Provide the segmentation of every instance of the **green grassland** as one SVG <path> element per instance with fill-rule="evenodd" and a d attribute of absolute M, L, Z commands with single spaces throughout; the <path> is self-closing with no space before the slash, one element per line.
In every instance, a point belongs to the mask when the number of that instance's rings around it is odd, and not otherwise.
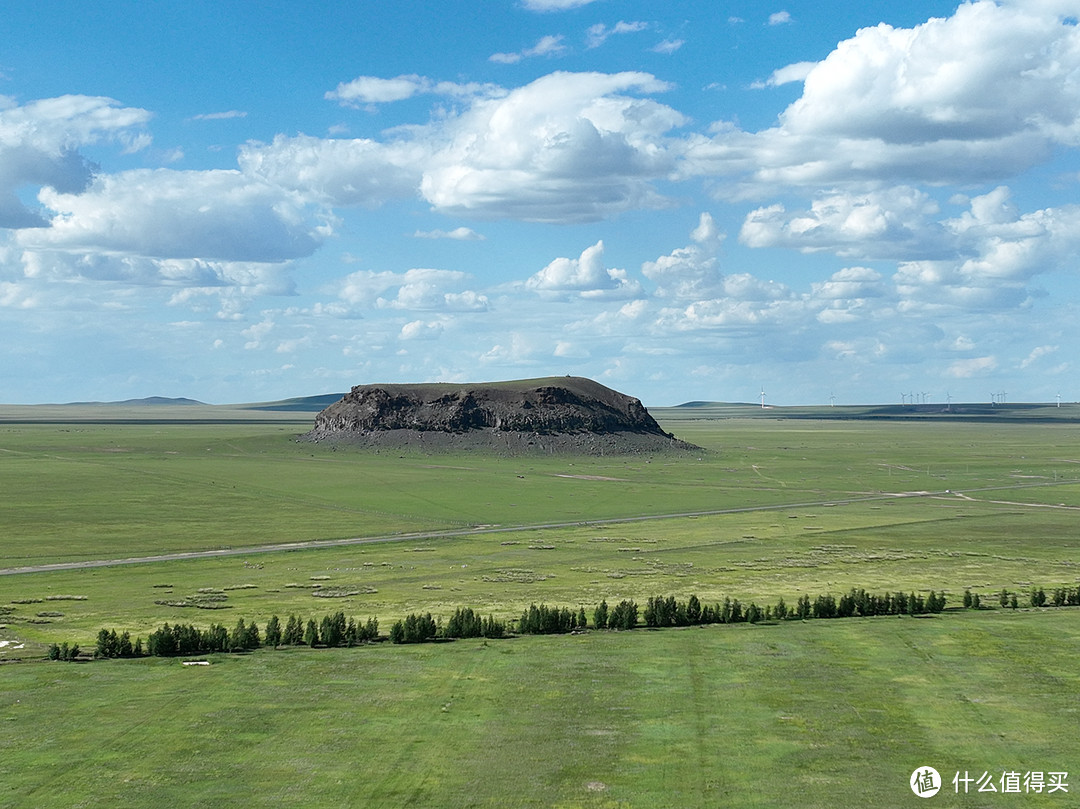
<path fill-rule="evenodd" d="M 5 496 L 0 567 L 233 547 L 491 525 L 529 525 L 788 504 L 911 491 L 978 488 L 1054 482 L 1080 477 L 1075 425 L 1008 425 L 719 421 L 679 424 L 678 435 L 709 449 L 700 456 L 583 458 L 551 457 L 497 458 L 475 453 L 437 456 L 346 452 L 294 440 L 303 425 L 254 421 L 246 424 L 7 424 L 0 426 L 0 488 Z M 1017 492 L 1017 498 L 1056 504 L 1062 486 Z"/>
<path fill-rule="evenodd" d="M 1075 531 L 1080 498 L 1080 427 L 1064 424 L 936 424 L 725 420 L 680 424 L 680 435 L 707 448 L 701 455 L 675 456 L 497 458 L 476 453 L 428 456 L 337 451 L 296 441 L 297 425 L 255 421 L 240 425 L 162 424 L 5 425 L 0 431 L 0 487 L 5 493 L 0 567 L 149 556 L 174 552 L 253 549 L 240 555 L 1 577 L 0 601 L 16 602 L 5 622 L 33 645 L 66 639 L 87 642 L 105 622 L 143 634 L 163 622 L 267 618 L 270 614 L 339 609 L 388 621 L 413 610 L 445 615 L 461 604 L 513 618 L 531 601 L 575 605 L 669 593 L 764 601 L 863 587 L 875 591 L 945 590 L 956 604 L 965 587 L 988 593 L 1075 584 L 1079 576 Z M 400 541 L 256 554 L 255 548 L 281 543 L 404 534 Z M 188 597 L 204 587 L 225 591 L 228 597 L 215 612 L 154 603 Z M 413 533 L 477 528 L 489 533 L 425 537 Z M 86 595 L 59 608 L 46 602 L 64 595 Z"/>
<path fill-rule="evenodd" d="M 935 766 L 947 782 L 930 806 L 1074 806 L 1075 772 L 1068 795 L 954 795 L 951 779 L 954 772 L 1075 771 L 1080 624 L 1068 611 L 1037 613 L 983 612 L 918 619 L 906 617 L 614 633 L 401 647 L 385 645 L 334 651 L 301 649 L 214 658 L 209 668 L 184 668 L 172 659 L 4 667 L 0 722 L 0 806 L 431 807 L 811 807 L 915 805 L 907 778 L 916 767 Z"/>
<path fill-rule="evenodd" d="M 575 606 L 669 594 L 765 603 L 862 587 L 875 592 L 945 590 L 954 608 L 967 587 L 996 605 L 995 593 L 1079 583 L 1080 425 L 1032 420 L 1009 423 L 689 418 L 680 410 L 660 412 L 662 426 L 706 450 L 685 456 L 543 457 L 349 452 L 295 441 L 310 421 L 278 413 L 172 423 L 140 419 L 0 422 L 0 569 L 228 549 L 238 554 L 0 576 L 0 723 L 0 806 L 332 806 L 893 806 L 915 801 L 906 778 L 920 764 L 942 771 L 1069 770 L 1080 755 L 1075 736 L 1080 609 L 948 611 L 942 615 L 704 628 L 342 650 L 293 649 L 214 658 L 210 668 L 187 669 L 170 660 L 10 664 L 41 657 L 47 644 L 71 640 L 89 648 L 102 625 L 143 635 L 163 623 L 264 622 L 271 614 L 378 616 L 383 629 L 407 612 L 430 612 L 445 619 L 458 605 L 513 619 L 531 602 Z M 950 781 L 936 806 L 1071 805 L 1062 795 L 953 795 Z M 355 538 L 390 540 L 284 551 L 266 545 Z M 225 596 L 214 610 L 177 606 L 202 590 Z"/>

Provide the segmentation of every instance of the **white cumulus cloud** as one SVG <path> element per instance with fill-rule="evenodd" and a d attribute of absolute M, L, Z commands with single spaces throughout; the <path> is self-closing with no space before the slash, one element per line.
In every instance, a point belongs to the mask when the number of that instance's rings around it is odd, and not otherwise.
<path fill-rule="evenodd" d="M 19 242 L 27 248 L 137 255 L 155 258 L 278 262 L 312 254 L 321 242 L 320 223 L 313 222 L 304 206 L 277 187 L 253 179 L 237 171 L 200 171 L 188 172 L 161 169 L 132 171 L 100 176 L 83 193 L 63 193 L 47 187 L 39 195 L 44 206 L 52 212 L 49 227 L 27 229 L 19 234 Z"/>
<path fill-rule="evenodd" d="M 946 240 L 942 226 L 929 218 L 940 211 L 937 203 L 925 192 L 909 186 L 901 185 L 865 193 L 835 192 L 814 199 L 809 210 L 789 211 L 780 203 L 756 209 L 747 214 L 739 235 L 740 242 L 752 247 L 787 247 L 807 252 L 826 250 L 844 257 L 872 258 L 911 257 L 940 253 Z"/>
<path fill-rule="evenodd" d="M 459 288 L 470 278 L 465 272 L 428 268 L 415 268 L 402 273 L 389 272 L 357 271 L 343 278 L 338 286 L 338 298 L 354 306 L 423 311 L 443 310 L 468 312 L 483 311 L 490 307 L 487 295 L 471 290 Z"/>
<path fill-rule="evenodd" d="M 73 95 L 31 101 L 21 106 L 0 95 L 0 228 L 41 227 L 47 220 L 42 213 L 27 208 L 16 193 L 25 186 L 42 186 L 63 193 L 78 193 L 88 186 L 92 178 L 92 167 L 79 151 L 80 147 L 108 140 L 117 142 L 126 153 L 148 146 L 149 137 L 144 128 L 151 116 L 147 110 L 122 106 L 111 98 Z"/>
<path fill-rule="evenodd" d="M 661 92 L 669 86 L 647 73 L 553 73 L 512 91 L 502 98 L 477 100 L 466 112 L 443 123 L 438 134 L 442 144 L 433 154 L 421 184 L 421 194 L 440 212 L 489 218 L 514 218 L 545 222 L 593 221 L 624 210 L 663 204 L 651 182 L 670 173 L 674 158 L 665 142 L 666 133 L 685 122 L 683 116 L 667 106 L 627 94 Z"/>
<path fill-rule="evenodd" d="M 331 205 L 375 208 L 387 201 L 414 196 L 420 179 L 420 168 L 428 157 L 428 150 L 423 144 L 406 141 L 381 142 L 368 139 L 325 139 L 302 135 L 291 137 L 278 134 L 270 144 L 250 142 L 241 148 L 238 160 L 243 173 L 296 192 L 312 200 Z"/>
<path fill-rule="evenodd" d="M 618 296 L 626 297 L 640 294 L 640 284 L 629 279 L 625 270 L 607 268 L 603 262 L 604 247 L 603 240 L 583 250 L 579 258 L 557 258 L 525 282 L 527 288 L 542 293 L 572 293 L 585 297 Z"/>
<path fill-rule="evenodd" d="M 723 239 L 711 215 L 705 211 L 700 215 L 698 225 L 691 233 L 691 244 L 677 249 L 667 255 L 658 257 L 655 261 L 647 261 L 642 266 L 643 274 L 658 285 L 657 296 L 684 299 L 703 299 L 721 292 L 723 285 L 723 277 L 719 270 L 717 254 Z"/>
<path fill-rule="evenodd" d="M 805 66 L 776 74 L 778 81 L 804 75 L 803 95 L 783 112 L 778 126 L 753 134 L 729 125 L 718 125 L 713 136 L 690 138 L 682 172 L 739 176 L 744 194 L 773 191 L 779 186 L 795 187 L 853 182 L 981 182 L 1008 177 L 1046 159 L 1055 147 L 1080 144 L 1080 83 L 1074 79 L 1080 69 L 1080 28 L 1057 15 L 1037 13 L 1028 4 L 981 1 L 961 4 L 950 18 L 933 18 L 908 30 L 883 24 L 859 30 L 806 72 Z"/>

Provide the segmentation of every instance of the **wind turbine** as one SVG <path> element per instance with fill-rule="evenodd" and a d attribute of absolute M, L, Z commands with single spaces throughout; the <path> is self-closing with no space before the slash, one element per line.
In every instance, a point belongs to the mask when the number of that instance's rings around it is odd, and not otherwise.
<path fill-rule="evenodd" d="M 1061 395 L 1059 391 L 1057 394 L 1057 407 L 1060 408 L 1061 404 Z"/>
<path fill-rule="evenodd" d="M 830 402 L 830 406 L 833 407 L 835 406 L 835 402 L 836 396 L 832 393 L 831 392 L 829 398 Z"/>
<path fill-rule="evenodd" d="M 907 403 L 906 402 L 906 394 L 902 392 L 901 393 L 901 397 L 902 405 Z"/>
<path fill-rule="evenodd" d="M 761 409 L 765 409 L 765 397 L 766 395 L 764 389 L 762 388 L 760 395 L 761 405 Z"/>
<path fill-rule="evenodd" d="M 951 393 L 947 391 L 947 397 L 946 395 L 947 403 L 947 410 L 951 411 Z"/>

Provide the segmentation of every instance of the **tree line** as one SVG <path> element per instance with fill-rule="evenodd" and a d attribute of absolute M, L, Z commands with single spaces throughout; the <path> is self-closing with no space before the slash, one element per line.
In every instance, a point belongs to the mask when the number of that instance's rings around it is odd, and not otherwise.
<path fill-rule="evenodd" d="M 214 622 L 204 630 L 189 624 L 164 625 L 149 634 L 144 646 L 141 636 L 132 643 L 130 633 L 102 628 L 98 633 L 93 656 L 97 658 L 123 658 L 147 656 L 176 656 L 223 652 L 244 652 L 265 646 L 272 648 L 294 645 L 331 647 L 352 646 L 378 639 L 378 620 L 371 617 L 363 624 L 339 611 L 316 621 L 313 617 L 306 620 L 291 614 L 283 627 L 278 615 L 271 616 L 262 634 L 256 623 L 240 618 L 232 630 Z M 66 644 L 56 649 L 56 657 L 50 646 L 49 659 L 74 659 L 78 651 L 66 658 L 62 656 Z"/>
<path fill-rule="evenodd" d="M 497 639 L 507 637 L 507 625 L 490 615 L 485 618 L 471 608 L 457 608 L 444 627 L 440 625 L 429 612 L 423 615 L 411 614 L 393 624 L 388 637 L 392 643 L 418 643 L 444 639 L 474 638 L 480 637 Z"/>
<path fill-rule="evenodd" d="M 729 598 L 708 605 L 692 594 L 683 602 L 671 595 L 650 597 L 641 611 L 634 600 L 625 599 L 610 608 L 605 598 L 591 612 L 591 623 L 583 605 L 576 608 L 530 604 L 513 626 L 468 607 L 457 608 L 444 625 L 430 614 L 410 614 L 392 625 L 388 639 L 394 643 L 415 643 L 463 638 L 503 638 L 513 634 L 562 634 L 591 629 L 629 630 L 642 623 L 649 628 L 772 621 L 941 613 L 948 602 L 944 592 L 930 591 L 927 596 L 901 592 L 876 594 L 855 587 L 838 598 L 830 594 L 800 597 L 792 607 L 783 600 L 762 606 Z M 132 642 L 130 633 L 101 628 L 92 654 L 96 658 L 191 655 L 218 652 L 242 652 L 266 646 L 349 647 L 380 640 L 378 618 L 359 621 L 339 611 L 316 620 L 291 614 L 283 625 L 277 614 L 269 618 L 262 633 L 256 624 L 240 618 L 231 630 L 216 622 L 203 630 L 189 624 L 166 624 L 148 635 L 145 645 L 141 637 Z M 1024 600 L 1033 607 L 1080 606 L 1080 586 L 1046 591 L 1041 587 L 1032 587 Z M 49 660 L 74 660 L 81 654 L 78 644 L 53 644 L 48 649 Z M 1004 588 L 997 594 L 1000 607 L 1019 608 L 1019 595 Z M 980 596 L 969 589 L 963 595 L 962 607 L 978 609 L 984 607 Z"/>

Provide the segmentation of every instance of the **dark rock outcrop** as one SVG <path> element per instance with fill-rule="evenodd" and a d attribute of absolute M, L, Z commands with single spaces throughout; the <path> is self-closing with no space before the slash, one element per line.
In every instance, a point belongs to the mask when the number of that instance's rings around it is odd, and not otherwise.
<path fill-rule="evenodd" d="M 587 379 L 574 376 L 482 384 L 394 384 L 358 386 L 317 415 L 314 429 L 305 436 L 310 440 L 358 444 L 386 448 L 407 446 L 428 451 L 489 447 L 514 454 L 531 451 L 600 453 L 696 449 L 663 431 L 639 400 Z"/>

